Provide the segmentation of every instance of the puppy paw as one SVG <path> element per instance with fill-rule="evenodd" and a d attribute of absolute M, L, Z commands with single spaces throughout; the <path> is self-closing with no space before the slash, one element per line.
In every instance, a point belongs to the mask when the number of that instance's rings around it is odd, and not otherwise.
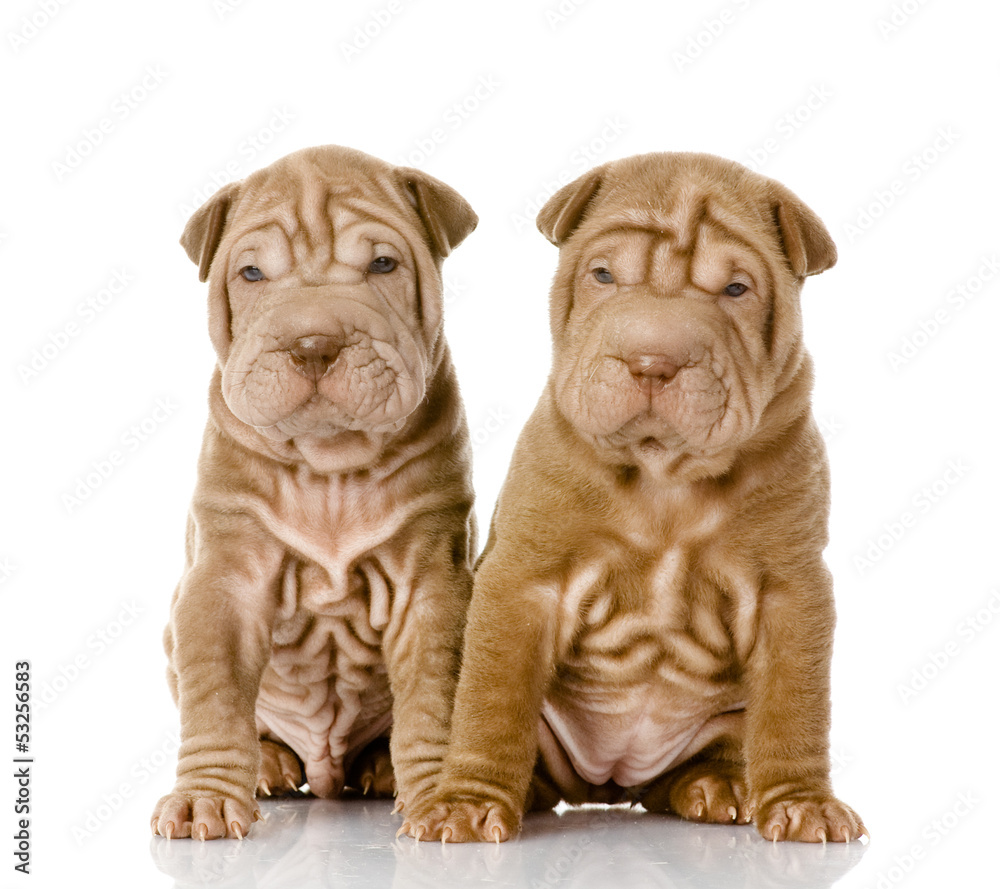
<path fill-rule="evenodd" d="M 520 814 L 503 802 L 487 799 L 456 799 L 428 803 L 406 814 L 406 819 L 397 836 L 405 833 L 418 840 L 439 840 L 452 843 L 467 842 L 504 842 L 520 831 Z"/>
<path fill-rule="evenodd" d="M 751 819 L 746 785 L 741 778 L 720 774 L 710 773 L 682 778 L 670 789 L 669 802 L 671 810 L 686 819 L 699 822 L 731 824 L 748 824 Z"/>
<path fill-rule="evenodd" d="M 241 839 L 247 835 L 253 822 L 261 818 L 260 811 L 252 799 L 243 799 L 207 794 L 172 793 L 160 799 L 154 811 L 151 821 L 153 834 L 169 838 L 190 838 L 204 840 L 223 838 Z"/>
<path fill-rule="evenodd" d="M 380 739 L 368 745 L 353 762 L 347 776 L 347 784 L 367 796 L 382 797 L 391 797 L 396 794 L 397 788 L 387 739 Z"/>
<path fill-rule="evenodd" d="M 302 764 L 296 754 L 286 745 L 267 739 L 261 739 L 261 762 L 259 767 L 256 794 L 258 798 L 294 794 L 305 782 Z"/>
<path fill-rule="evenodd" d="M 774 841 L 785 840 L 808 842 L 849 842 L 869 834 L 860 817 L 848 806 L 833 797 L 823 796 L 815 798 L 789 798 L 774 800 L 755 812 L 754 821 L 761 835 L 766 839 Z"/>

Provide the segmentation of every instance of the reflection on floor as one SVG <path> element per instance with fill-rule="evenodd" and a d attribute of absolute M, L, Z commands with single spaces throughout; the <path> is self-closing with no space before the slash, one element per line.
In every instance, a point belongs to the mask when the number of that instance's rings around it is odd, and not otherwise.
<path fill-rule="evenodd" d="M 318 889 L 360 886 L 402 889 L 446 889 L 483 883 L 495 887 L 545 887 L 647 889 L 686 887 L 732 889 L 778 887 L 830 887 L 860 861 L 867 848 L 861 843 L 827 845 L 765 842 L 752 827 L 695 824 L 624 807 L 576 809 L 528 815 L 522 836 L 501 845 L 420 843 L 408 838 L 394 838 L 402 818 L 391 814 L 391 801 L 294 799 L 261 803 L 266 820 L 257 824 L 247 841 L 206 841 L 152 839 L 150 849 L 154 864 L 180 887 L 195 886 Z"/>

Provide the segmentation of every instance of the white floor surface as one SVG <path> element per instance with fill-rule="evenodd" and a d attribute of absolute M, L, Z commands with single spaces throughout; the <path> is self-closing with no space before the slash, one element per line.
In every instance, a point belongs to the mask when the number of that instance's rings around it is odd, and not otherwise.
<path fill-rule="evenodd" d="M 263 803 L 266 820 L 247 840 L 205 842 L 153 838 L 149 845 L 150 867 L 168 878 L 161 885 L 258 887 L 392 887 L 396 889 L 441 889 L 479 885 L 498 887 L 624 887 L 720 887 L 830 887 L 863 862 L 868 848 L 861 843 L 817 845 L 795 843 L 773 844 L 762 840 L 754 828 L 694 824 L 621 807 L 577 809 L 529 815 L 522 836 L 502 845 L 419 843 L 409 838 L 394 838 L 402 819 L 391 814 L 392 804 L 385 801 L 289 800 Z M 142 885 L 159 885 L 142 874 Z"/>

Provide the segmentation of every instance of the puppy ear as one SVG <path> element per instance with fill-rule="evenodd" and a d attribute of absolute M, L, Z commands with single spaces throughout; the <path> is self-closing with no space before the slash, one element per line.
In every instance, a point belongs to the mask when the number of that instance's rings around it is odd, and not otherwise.
<path fill-rule="evenodd" d="M 778 202 L 774 208 L 774 215 L 784 250 L 794 274 L 799 278 L 820 273 L 832 267 L 837 261 L 836 247 L 827 229 L 819 217 L 796 196 L 782 186 L 778 194 Z"/>
<path fill-rule="evenodd" d="M 413 168 L 400 168 L 398 172 L 410 201 L 415 207 L 430 237 L 432 249 L 440 257 L 447 257 L 478 225 L 478 217 L 468 202 L 454 189 L 437 179 Z"/>
<path fill-rule="evenodd" d="M 208 279 L 209 269 L 223 235 L 228 214 L 241 184 L 235 181 L 224 186 L 196 211 L 187 224 L 181 237 L 180 242 L 189 257 L 199 268 L 199 281 L 204 282 Z"/>
<path fill-rule="evenodd" d="M 538 214 L 536 224 L 540 232 L 554 245 L 560 246 L 581 223 L 587 206 L 602 183 L 602 168 L 597 168 L 563 187 L 553 194 Z"/>

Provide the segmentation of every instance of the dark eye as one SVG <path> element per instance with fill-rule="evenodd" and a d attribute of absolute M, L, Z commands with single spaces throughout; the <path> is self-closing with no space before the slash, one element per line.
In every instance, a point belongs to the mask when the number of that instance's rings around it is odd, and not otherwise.
<path fill-rule="evenodd" d="M 241 269 L 240 274 L 247 282 L 258 282 L 264 280 L 264 275 L 258 267 L 254 266 L 248 266 Z"/>
<path fill-rule="evenodd" d="M 745 293 L 748 289 L 748 287 L 742 283 L 734 282 L 729 285 L 724 289 L 724 293 L 728 296 L 733 297 L 738 297 Z"/>
<path fill-rule="evenodd" d="M 391 257 L 385 256 L 380 256 L 373 260 L 369 266 L 369 271 L 374 273 L 381 274 L 392 272 L 397 266 L 397 261 Z"/>
<path fill-rule="evenodd" d="M 605 284 L 609 284 L 614 283 L 614 277 L 608 269 L 601 267 L 603 268 L 598 268 L 593 271 L 593 275 L 598 282 Z"/>

